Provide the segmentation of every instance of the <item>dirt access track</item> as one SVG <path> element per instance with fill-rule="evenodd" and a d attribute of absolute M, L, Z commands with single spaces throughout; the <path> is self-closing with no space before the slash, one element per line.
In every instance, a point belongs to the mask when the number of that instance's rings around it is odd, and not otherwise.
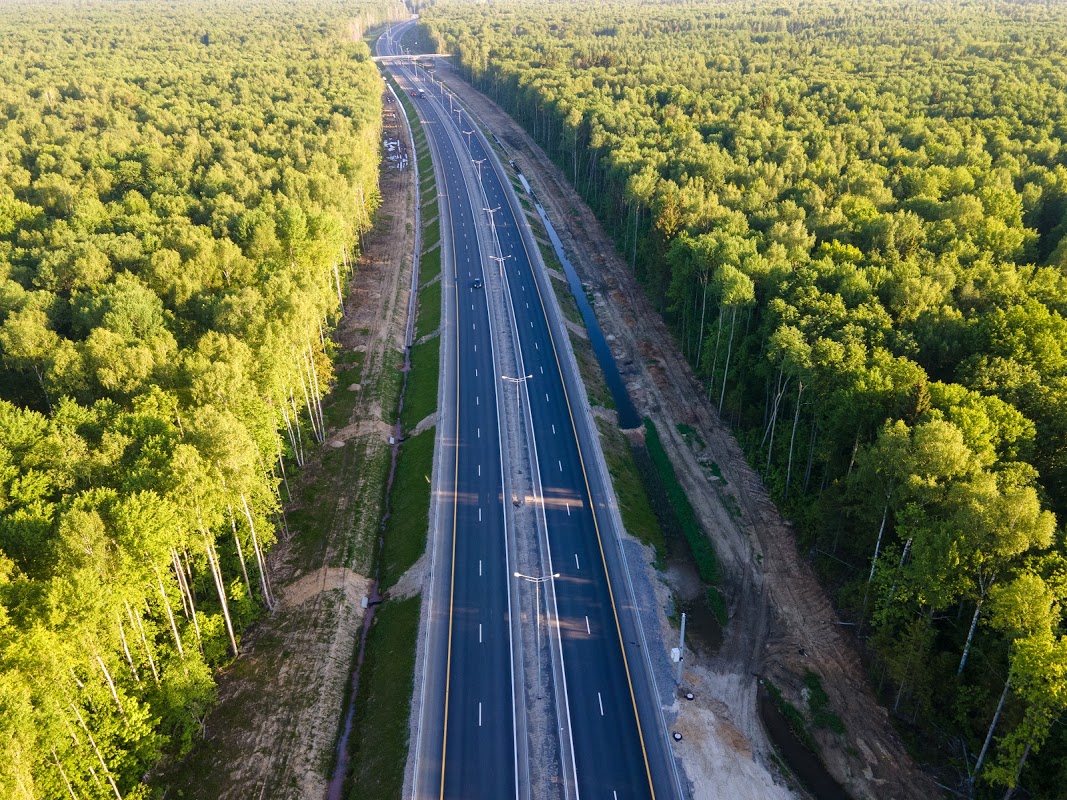
<path fill-rule="evenodd" d="M 769 677 L 796 708 L 807 708 L 803 676 L 808 669 L 817 673 L 847 731 L 843 737 L 826 730 L 813 732 L 828 770 L 853 797 L 883 800 L 915 800 L 942 796 L 933 781 L 915 765 L 869 687 L 855 644 L 846 638 L 829 601 L 808 563 L 797 553 L 794 535 L 771 501 L 758 475 L 750 468 L 732 434 L 719 419 L 659 315 L 650 305 L 625 261 L 616 252 L 613 242 L 558 168 L 510 116 L 447 69 L 441 75 L 516 159 L 551 219 L 583 282 L 593 290 L 596 311 L 639 412 L 655 422 L 678 476 L 720 557 L 729 619 L 722 645 L 716 653 L 689 655 L 683 681 L 696 695 L 694 702 L 681 702 L 675 729 L 686 737 L 677 745 L 694 797 L 766 798 L 799 796 L 774 765 L 773 751 L 757 712 L 758 675 Z M 679 424 L 693 427 L 702 441 L 690 436 L 691 444 L 679 433 Z M 702 465 L 717 463 L 721 480 Z M 658 609 L 663 627 L 667 625 L 664 608 Z M 668 591 L 673 576 L 661 575 Z"/>

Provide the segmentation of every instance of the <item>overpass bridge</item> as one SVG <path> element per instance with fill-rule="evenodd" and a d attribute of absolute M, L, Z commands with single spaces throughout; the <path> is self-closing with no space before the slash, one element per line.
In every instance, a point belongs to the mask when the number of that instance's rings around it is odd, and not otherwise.
<path fill-rule="evenodd" d="M 446 58 L 451 58 L 453 54 L 447 53 L 434 53 L 430 54 L 418 54 L 388 55 L 374 56 L 373 61 L 384 64 L 408 64 L 423 59 Z"/>

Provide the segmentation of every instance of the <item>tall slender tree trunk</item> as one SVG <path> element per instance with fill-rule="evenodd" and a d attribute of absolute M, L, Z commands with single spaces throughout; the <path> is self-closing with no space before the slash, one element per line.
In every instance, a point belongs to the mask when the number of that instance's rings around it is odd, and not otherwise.
<path fill-rule="evenodd" d="M 70 706 L 74 712 L 100 764 L 103 771 L 113 790 L 117 800 L 122 800 L 122 796 L 106 763 L 84 719 L 75 705 L 71 701 Z"/>
<path fill-rule="evenodd" d="M 697 350 L 696 365 L 696 370 L 698 374 L 701 366 L 702 354 L 704 339 L 704 328 L 706 316 L 707 297 L 708 275 L 707 270 L 705 270 L 702 277 L 703 286 L 702 287 L 702 298 Z"/>
<path fill-rule="evenodd" d="M 857 430 L 854 441 L 854 444 L 851 453 L 849 465 L 845 476 L 850 476 L 854 467 L 860 441 L 861 430 Z"/>
<path fill-rule="evenodd" d="M 808 455 L 803 484 L 803 491 L 806 495 L 809 489 L 816 443 L 818 429 L 817 424 L 816 417 L 813 413 L 811 429 L 811 433 L 809 439 L 809 446 Z"/>
<path fill-rule="evenodd" d="M 177 553 L 176 549 L 172 548 L 172 554 L 180 587 L 188 596 L 188 602 L 191 614 L 190 617 L 193 624 L 195 637 L 196 636 L 198 647 L 202 652 L 202 642 L 201 633 L 195 607 L 195 598 L 190 584 L 191 576 L 191 569 L 187 551 L 185 552 L 187 571 L 182 568 L 181 561 Z"/>
<path fill-rule="evenodd" d="M 732 347 L 736 326 L 737 306 L 734 305 L 731 324 L 731 329 L 724 369 L 722 388 L 720 395 L 718 407 L 718 412 L 721 417 L 723 407 L 732 352 Z"/>
<path fill-rule="evenodd" d="M 1004 800 L 1011 800 L 1018 786 L 1019 779 L 1032 747 L 1032 741 L 1027 743 L 1016 769 L 1013 781 L 1005 793 Z"/>
<path fill-rule="evenodd" d="M 788 499 L 790 490 L 793 457 L 795 440 L 800 414 L 802 403 L 802 395 L 805 387 L 803 381 L 798 379 L 798 388 L 797 399 L 788 454 L 787 465 L 787 472 L 785 488 L 785 498 Z"/>
<path fill-rule="evenodd" d="M 157 571 L 157 584 L 166 612 L 178 652 L 184 662 L 184 651 L 178 631 L 171 606 L 164 587 L 161 577 Z"/>
<path fill-rule="evenodd" d="M 998 721 L 1011 685 L 1011 679 L 1010 674 L 1004 685 L 1003 690 L 985 738 L 974 768 L 969 779 L 969 783 L 972 794 L 978 776 L 981 770 L 990 745 Z"/>
<path fill-rule="evenodd" d="M 718 317 L 717 332 L 716 341 L 713 353 L 713 359 L 711 367 L 708 388 L 708 399 L 710 402 L 716 379 L 717 363 L 722 331 L 723 315 L 723 310 L 720 306 Z"/>
<path fill-rule="evenodd" d="M 253 595 L 240 541 L 237 531 L 233 510 L 231 505 L 227 502 L 227 508 L 237 552 L 242 574 L 246 588 L 250 597 Z"/>
<path fill-rule="evenodd" d="M 977 603 L 976 608 L 970 626 L 968 634 L 957 671 L 957 675 L 961 675 L 966 663 L 979 619 L 982 606 L 985 596 L 985 591 L 983 590 L 982 594 Z"/>
<path fill-rule="evenodd" d="M 225 624 L 234 657 L 239 655 L 229 611 L 225 588 L 220 567 L 215 557 L 213 545 L 205 529 L 201 526 L 201 532 L 204 540 L 204 544 L 209 566 L 215 584 L 222 609 Z"/>
<path fill-rule="evenodd" d="M 144 629 L 143 620 L 141 619 L 139 611 L 130 608 L 129 604 L 125 603 L 126 609 L 132 625 L 137 628 L 141 642 L 146 654 L 155 683 L 159 685 L 159 676 L 148 643 Z"/>
<path fill-rule="evenodd" d="M 117 709 L 124 720 L 128 721 L 126 717 L 125 712 L 119 699 L 115 685 L 109 670 L 104 662 L 94 648 L 94 658 L 101 670 L 110 691 L 112 697 Z"/>
<path fill-rule="evenodd" d="M 116 612 L 116 617 L 118 625 L 122 647 L 133 676 L 138 684 L 142 684 L 129 648 L 120 613 Z"/>
<path fill-rule="evenodd" d="M 872 560 L 871 567 L 868 578 L 868 587 L 873 579 L 880 550 L 880 546 L 886 525 L 889 507 L 888 497 L 883 510 L 883 514 L 876 540 L 876 544 Z"/>
<path fill-rule="evenodd" d="M 265 561 L 256 535 L 254 523 L 250 508 L 243 492 L 241 498 L 243 509 L 250 527 L 250 531 L 255 555 L 260 576 L 262 590 L 264 597 L 264 602 L 270 611 L 274 611 L 274 599 L 272 595 L 265 565 Z"/>
<path fill-rule="evenodd" d="M 788 387 L 791 377 L 787 377 L 777 393 L 772 410 L 769 428 L 769 437 L 767 438 L 768 452 L 764 477 L 769 476 L 770 467 L 772 462 L 776 425 L 777 420 L 782 399 Z M 779 376 L 781 378 L 781 370 Z"/>
<path fill-rule="evenodd" d="M 54 746 L 51 750 L 54 762 L 72 799 L 73 800 L 78 800 L 77 797 L 57 755 Z"/>

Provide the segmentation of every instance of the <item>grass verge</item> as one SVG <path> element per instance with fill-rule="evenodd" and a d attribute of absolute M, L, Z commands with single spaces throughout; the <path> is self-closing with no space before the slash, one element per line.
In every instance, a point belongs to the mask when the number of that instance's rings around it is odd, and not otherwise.
<path fill-rule="evenodd" d="M 706 588 L 708 603 L 723 626 L 727 620 L 725 604 L 716 587 L 720 579 L 720 566 L 711 541 L 702 529 L 686 494 L 677 477 L 654 423 L 646 416 L 644 423 L 646 434 L 646 448 L 668 501 L 692 555 L 699 575 Z"/>
<path fill-rule="evenodd" d="M 400 419 L 402 432 L 407 433 L 413 430 L 421 420 L 436 410 L 438 393 L 440 338 L 436 337 L 412 348 L 411 361 Z"/>
<path fill-rule="evenodd" d="M 439 276 L 441 272 L 441 255 L 440 248 L 435 248 L 421 257 L 420 262 L 420 279 L 423 286 L 429 283 Z"/>
<path fill-rule="evenodd" d="M 423 239 L 422 243 L 424 251 L 434 247 L 440 243 L 440 223 L 439 218 L 435 216 L 430 223 L 426 225 L 423 234 Z"/>
<path fill-rule="evenodd" d="M 415 329 L 415 339 L 417 340 L 437 330 L 441 324 L 441 281 L 423 286 L 418 293 L 418 314 Z"/>
<path fill-rule="evenodd" d="M 379 588 L 382 593 L 394 584 L 399 578 L 424 552 L 427 539 L 435 429 L 431 427 L 417 436 L 405 440 L 400 449 L 389 502 L 390 512 L 385 528 L 379 566 Z"/>
<path fill-rule="evenodd" d="M 617 428 L 597 416 L 596 422 L 601 438 L 601 442 L 625 529 L 641 542 L 654 548 L 657 567 L 662 564 L 666 556 L 666 544 L 662 528 L 651 506 L 628 440 Z"/>
<path fill-rule="evenodd" d="M 404 769 L 408 751 L 408 721 L 413 690 L 417 634 L 420 614 L 420 596 L 387 601 L 377 608 L 369 633 L 356 700 L 352 736 L 356 743 L 345 797 L 351 800 L 366 798 L 399 798 L 402 792 Z"/>

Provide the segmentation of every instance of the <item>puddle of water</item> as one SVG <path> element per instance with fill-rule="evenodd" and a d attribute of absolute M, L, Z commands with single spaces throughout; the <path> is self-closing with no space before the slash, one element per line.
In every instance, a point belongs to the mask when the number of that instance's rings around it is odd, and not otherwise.
<path fill-rule="evenodd" d="M 535 207 L 547 231 L 557 257 L 563 266 L 568 282 L 586 326 L 590 341 L 605 378 L 606 383 L 615 403 L 620 428 L 624 430 L 641 427 L 641 422 L 620 374 L 612 352 L 601 329 L 576 271 L 564 252 L 561 241 L 542 207 L 538 202 Z"/>
<path fill-rule="evenodd" d="M 818 800 L 851 800 L 850 796 L 834 779 L 828 772 L 820 759 L 796 736 L 785 718 L 779 711 L 770 693 L 761 681 L 758 693 L 758 701 L 760 717 L 769 736 L 789 768 L 806 789 Z"/>

